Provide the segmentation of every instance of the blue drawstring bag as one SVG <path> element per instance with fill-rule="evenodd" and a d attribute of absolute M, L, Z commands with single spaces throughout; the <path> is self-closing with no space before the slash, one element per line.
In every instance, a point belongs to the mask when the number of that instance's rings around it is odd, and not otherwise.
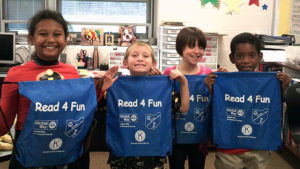
<path fill-rule="evenodd" d="M 233 148 L 267 150 L 277 150 L 277 148 L 281 146 L 281 113 L 282 109 L 281 102 L 281 92 L 279 80 L 276 77 L 276 72 L 268 72 L 264 73 L 258 72 L 226 72 L 222 73 L 217 73 L 216 83 L 213 86 L 213 142 L 220 148 Z"/>
<path fill-rule="evenodd" d="M 169 153 L 171 153 L 172 143 L 171 116 L 171 98 L 172 82 L 168 76 L 120 76 L 113 86 L 108 89 L 107 96 L 107 108 L 106 131 L 106 142 L 114 156 L 120 157 L 137 156 L 165 156 Z"/>
<path fill-rule="evenodd" d="M 83 78 L 79 79 L 61 80 L 45 81 L 19 82 L 19 93 L 25 96 L 31 101 L 30 108 L 28 113 L 22 130 L 17 140 L 16 147 L 16 159 L 25 167 L 33 167 L 50 166 L 66 164 L 74 162 L 82 153 L 83 149 L 82 144 L 85 137 L 89 130 L 97 104 L 95 86 L 92 78 Z"/>
<path fill-rule="evenodd" d="M 190 106 L 189 111 L 185 113 L 177 112 L 175 114 L 176 137 L 175 142 L 178 144 L 195 144 L 204 142 L 208 141 L 209 137 L 209 111 L 210 99 L 209 92 L 204 82 L 205 75 L 186 75 L 187 80 L 188 80 L 190 96 Z M 178 82 L 176 82 L 175 89 L 176 92 L 180 92 L 180 86 Z"/>

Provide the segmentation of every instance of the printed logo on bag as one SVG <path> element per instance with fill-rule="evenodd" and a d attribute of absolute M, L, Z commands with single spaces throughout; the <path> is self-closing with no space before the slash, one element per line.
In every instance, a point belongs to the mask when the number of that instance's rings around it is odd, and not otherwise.
<path fill-rule="evenodd" d="M 146 137 L 146 133 L 143 131 L 142 130 L 138 130 L 135 134 L 135 137 L 136 141 L 140 142 L 144 141 Z"/>
<path fill-rule="evenodd" d="M 53 130 L 54 129 L 56 129 L 57 123 L 57 121 L 51 121 L 49 124 L 49 128 Z"/>
<path fill-rule="evenodd" d="M 184 127 L 187 132 L 188 130 L 189 132 L 194 130 L 194 124 L 191 122 L 187 122 L 184 126 Z"/>
<path fill-rule="evenodd" d="M 132 122 L 136 122 L 137 120 L 137 116 L 134 114 L 132 114 L 130 119 L 131 119 Z"/>
<path fill-rule="evenodd" d="M 247 125 L 243 125 L 241 131 L 243 134 L 247 136 L 252 134 L 252 127 L 250 125 L 246 124 Z"/>
<path fill-rule="evenodd" d="M 121 114 L 123 113 L 119 114 L 120 127 L 135 127 L 135 126 L 138 121 L 138 115 L 136 114 Z"/>
<path fill-rule="evenodd" d="M 243 122 L 243 118 L 245 117 L 245 109 L 240 109 L 227 107 L 226 110 L 226 112 L 227 120 L 241 122 Z"/>
<path fill-rule="evenodd" d="M 270 109 L 266 108 L 262 110 L 254 109 L 252 111 L 252 122 L 254 122 L 256 124 L 263 125 L 268 119 L 269 114 L 269 110 Z"/>
<path fill-rule="evenodd" d="M 194 110 L 194 117 L 196 121 L 200 121 L 201 122 L 207 119 L 208 115 L 208 109 L 204 109 L 196 108 Z"/>
<path fill-rule="evenodd" d="M 56 139 L 52 139 L 50 142 L 49 147 L 51 150 L 57 150 L 61 147 L 63 143 L 62 139 L 58 138 L 54 138 Z"/>
<path fill-rule="evenodd" d="M 66 121 L 66 125 L 65 134 L 66 135 L 69 137 L 76 137 L 82 130 L 84 123 L 84 119 L 83 117 L 78 120 L 75 120 L 71 119 Z"/>
<path fill-rule="evenodd" d="M 156 129 L 159 125 L 161 120 L 161 113 L 159 112 L 153 115 L 151 114 L 146 114 L 145 117 L 146 121 L 145 119 L 145 125 L 148 129 L 152 129 L 152 130 Z"/>
<path fill-rule="evenodd" d="M 58 120 L 35 120 L 34 122 L 34 126 L 33 130 L 56 130 L 57 128 L 57 126 Z"/>

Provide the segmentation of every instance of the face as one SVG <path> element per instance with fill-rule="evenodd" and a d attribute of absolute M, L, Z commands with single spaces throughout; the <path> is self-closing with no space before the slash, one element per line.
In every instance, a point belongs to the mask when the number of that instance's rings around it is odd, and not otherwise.
<path fill-rule="evenodd" d="M 184 48 L 183 53 L 182 60 L 188 63 L 193 65 L 197 64 L 202 57 L 205 49 L 202 47 L 198 47 L 198 43 L 196 41 L 194 49 L 187 46 Z"/>
<path fill-rule="evenodd" d="M 41 21 L 36 25 L 36 29 L 34 33 L 33 37 L 30 37 L 30 43 L 35 46 L 35 51 L 37 52 L 37 56 L 43 60 L 48 61 L 54 61 L 58 59 L 59 55 L 65 47 L 66 45 L 66 41 L 65 34 L 63 28 L 60 24 L 55 21 L 51 19 L 45 19 Z"/>
<path fill-rule="evenodd" d="M 234 54 L 230 54 L 230 59 L 232 63 L 236 65 L 237 69 L 240 71 L 255 71 L 256 68 L 259 62 L 261 61 L 262 57 L 262 53 L 257 53 L 257 51 L 254 45 L 247 43 L 241 43 L 243 44 L 239 44 L 236 46 L 236 50 Z"/>
<path fill-rule="evenodd" d="M 155 67 L 156 65 L 157 64 L 153 62 L 151 55 L 151 51 L 145 46 L 134 46 L 129 53 L 127 60 L 124 60 L 123 63 L 129 70 L 131 75 L 136 76 L 140 76 L 149 75 L 151 68 Z"/>

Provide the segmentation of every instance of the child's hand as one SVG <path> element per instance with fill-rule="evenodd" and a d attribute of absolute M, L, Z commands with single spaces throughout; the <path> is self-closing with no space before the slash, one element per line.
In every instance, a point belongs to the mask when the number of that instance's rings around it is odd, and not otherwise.
<path fill-rule="evenodd" d="M 181 102 L 180 106 L 179 111 L 185 113 L 183 112 L 187 112 L 189 109 L 190 104 L 189 101 L 190 101 L 189 98 L 190 97 L 189 94 L 188 82 L 185 76 L 178 70 L 171 70 L 169 77 L 171 81 L 172 80 L 174 79 L 177 80 L 180 84 L 180 98 Z"/>
<path fill-rule="evenodd" d="M 174 79 L 178 81 L 178 82 L 182 84 L 183 83 L 187 83 L 187 80 L 183 74 L 178 70 L 171 70 L 170 74 L 169 75 L 170 80 L 174 80 Z"/>
<path fill-rule="evenodd" d="M 208 89 L 211 95 L 212 95 L 212 85 L 215 83 L 216 79 L 215 78 L 217 77 L 216 73 L 215 75 L 213 71 L 212 73 L 208 74 L 204 80 L 204 82 Z"/>
<path fill-rule="evenodd" d="M 277 72 L 277 78 L 281 83 L 282 92 L 284 92 L 286 88 L 287 88 L 291 81 L 291 78 L 285 73 L 281 72 Z"/>
<path fill-rule="evenodd" d="M 217 70 L 217 72 L 228 72 L 226 68 L 222 66 L 220 66 Z"/>
<path fill-rule="evenodd" d="M 162 75 L 162 74 L 159 69 L 155 68 L 151 68 L 149 75 Z"/>
<path fill-rule="evenodd" d="M 114 82 L 118 79 L 118 76 L 114 77 L 115 75 L 118 71 L 118 66 L 113 66 L 115 67 L 112 67 L 108 70 L 107 70 L 105 74 L 101 73 L 97 74 L 94 78 L 96 79 L 97 78 L 103 79 L 102 91 L 106 91 L 108 88 L 112 86 Z"/>

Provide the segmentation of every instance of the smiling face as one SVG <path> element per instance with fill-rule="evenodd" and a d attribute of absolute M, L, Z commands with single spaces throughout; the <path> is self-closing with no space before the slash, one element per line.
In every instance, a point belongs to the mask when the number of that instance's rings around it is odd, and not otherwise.
<path fill-rule="evenodd" d="M 51 19 L 45 19 L 41 21 L 36 25 L 36 27 L 35 31 L 33 35 L 34 36 L 29 37 L 31 45 L 35 45 L 35 50 L 39 58 L 45 61 L 54 61 L 58 59 L 59 55 L 65 47 L 67 43 L 63 27 L 58 23 L 55 21 Z"/>
<path fill-rule="evenodd" d="M 123 62 L 124 66 L 126 66 L 129 70 L 131 75 L 134 76 L 140 76 L 149 75 L 151 68 L 155 67 L 156 65 L 152 57 L 152 52 L 149 47 L 145 46 L 143 46 L 137 45 L 139 46 L 135 46 L 130 49 L 128 56 Z"/>
<path fill-rule="evenodd" d="M 259 63 L 262 59 L 263 54 L 262 53 L 258 53 L 257 50 L 254 45 L 247 43 L 240 43 L 236 45 L 236 49 L 234 53 L 229 55 L 230 57 L 231 62 L 236 65 L 236 66 L 239 71 L 255 71 L 256 68 Z"/>
<path fill-rule="evenodd" d="M 199 47 L 197 42 L 196 42 L 194 47 L 192 48 L 191 48 L 187 46 L 183 49 L 182 59 L 183 61 L 184 62 L 188 63 L 192 65 L 198 64 L 196 63 L 198 62 L 201 57 L 202 59 L 203 54 L 205 49 L 203 47 Z"/>

